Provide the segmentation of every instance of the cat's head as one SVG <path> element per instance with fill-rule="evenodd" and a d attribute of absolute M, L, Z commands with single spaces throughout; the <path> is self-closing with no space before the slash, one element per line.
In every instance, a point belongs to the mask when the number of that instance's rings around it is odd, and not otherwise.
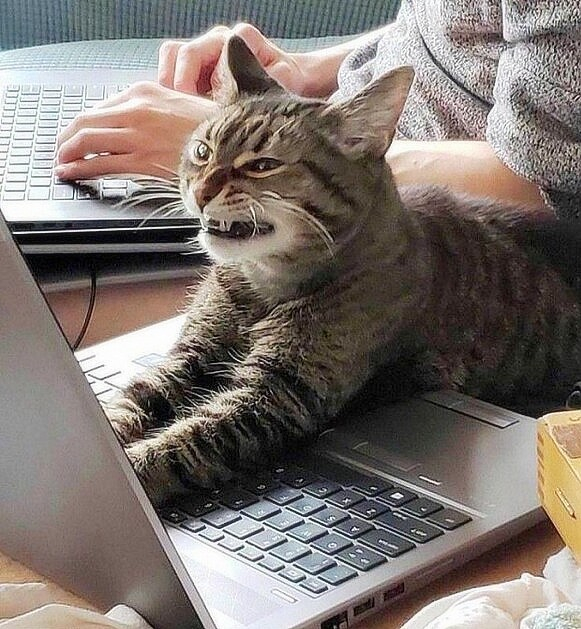
<path fill-rule="evenodd" d="M 265 71 L 241 39 L 233 36 L 228 43 L 221 99 L 225 106 L 216 117 L 200 124 L 184 150 L 180 172 L 181 192 L 186 206 L 201 222 L 200 243 L 214 259 L 223 262 L 311 260 L 332 255 L 366 217 L 370 198 L 385 191 L 390 179 L 384 156 L 391 142 L 413 78 L 413 70 L 408 67 L 396 69 L 373 83 L 349 101 L 337 103 L 307 99 L 285 92 Z"/>

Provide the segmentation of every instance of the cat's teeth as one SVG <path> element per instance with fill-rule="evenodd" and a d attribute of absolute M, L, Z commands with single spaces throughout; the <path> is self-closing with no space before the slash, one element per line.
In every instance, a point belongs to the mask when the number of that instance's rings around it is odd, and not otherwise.
<path fill-rule="evenodd" d="M 220 230 L 224 232 L 226 232 L 229 230 L 229 226 L 226 220 L 224 220 L 224 219 L 220 221 Z"/>

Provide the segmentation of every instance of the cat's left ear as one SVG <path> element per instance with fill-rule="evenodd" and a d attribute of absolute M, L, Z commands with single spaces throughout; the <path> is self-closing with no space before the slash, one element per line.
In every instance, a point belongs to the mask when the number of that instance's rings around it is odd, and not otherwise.
<path fill-rule="evenodd" d="M 217 87 L 213 92 L 213 98 L 219 103 L 225 105 L 232 104 L 242 95 L 259 95 L 269 91 L 282 91 L 283 89 L 264 69 L 258 60 L 241 37 L 233 35 L 225 45 L 225 50 L 215 70 L 217 74 L 216 81 Z"/>
<path fill-rule="evenodd" d="M 391 71 L 377 79 L 348 101 L 331 104 L 323 114 L 339 115 L 338 140 L 346 150 L 357 154 L 370 153 L 378 157 L 384 156 L 394 137 L 398 121 L 403 110 L 414 76 L 414 69 L 410 66 L 402 66 Z"/>

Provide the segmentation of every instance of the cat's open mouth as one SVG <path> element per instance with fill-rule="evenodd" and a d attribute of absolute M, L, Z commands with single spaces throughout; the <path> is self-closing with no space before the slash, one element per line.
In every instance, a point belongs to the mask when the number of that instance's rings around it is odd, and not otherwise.
<path fill-rule="evenodd" d="M 210 219 L 205 222 L 204 228 L 209 234 L 223 238 L 246 239 L 256 236 L 268 234 L 274 231 L 273 225 L 266 223 L 257 223 L 250 221 L 237 221 L 229 222 L 225 220 L 217 221 L 219 220 Z"/>

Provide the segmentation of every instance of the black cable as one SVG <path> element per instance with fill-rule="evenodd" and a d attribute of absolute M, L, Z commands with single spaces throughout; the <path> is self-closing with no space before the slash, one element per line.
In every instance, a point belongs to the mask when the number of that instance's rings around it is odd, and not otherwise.
<path fill-rule="evenodd" d="M 91 283 L 90 288 L 90 295 L 88 307 L 82 326 L 76 339 L 73 345 L 73 351 L 76 351 L 84 339 L 93 316 L 96 302 L 97 282 L 97 274 L 95 268 L 91 269 L 90 279 Z"/>

